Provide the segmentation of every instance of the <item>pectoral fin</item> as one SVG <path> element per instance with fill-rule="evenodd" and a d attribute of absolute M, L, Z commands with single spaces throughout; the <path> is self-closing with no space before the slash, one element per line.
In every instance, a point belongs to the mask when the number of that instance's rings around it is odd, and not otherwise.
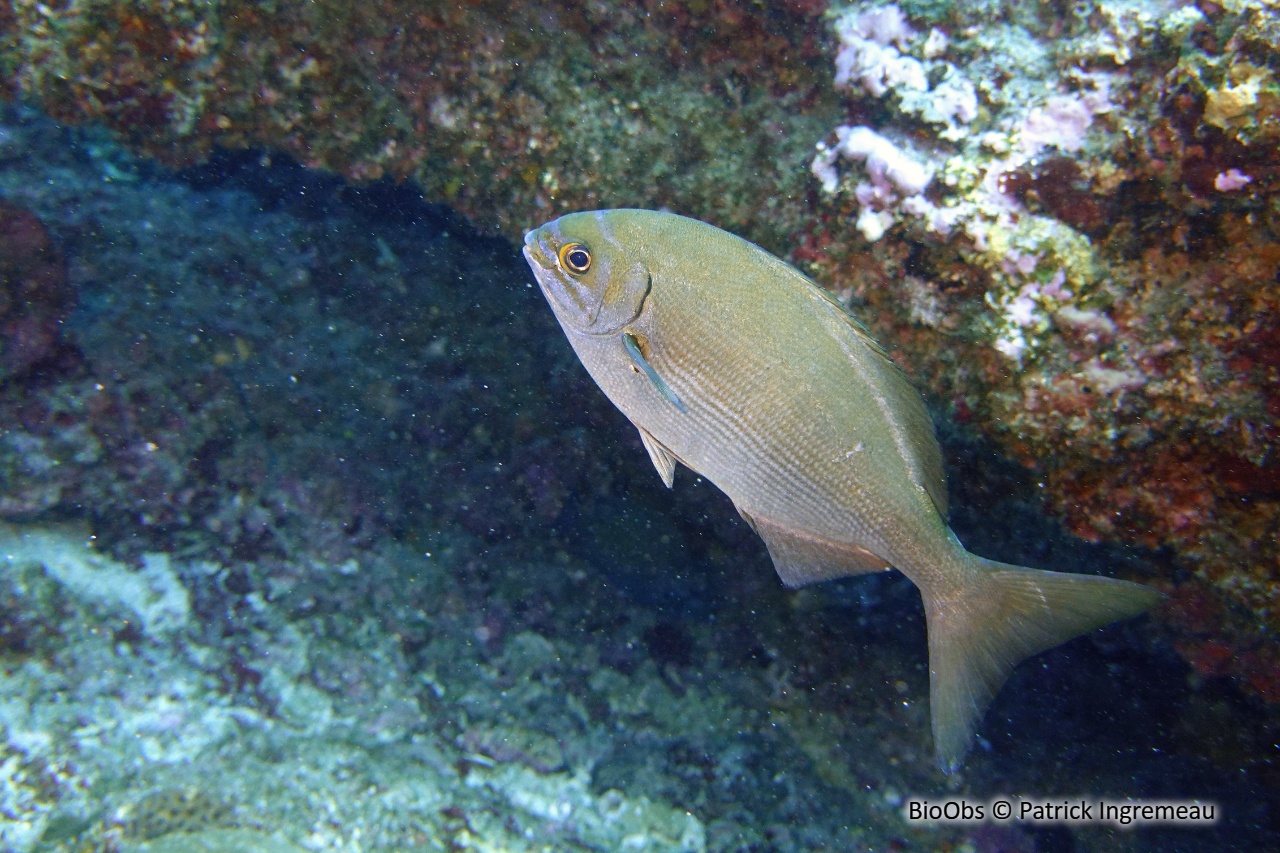
<path fill-rule="evenodd" d="M 645 357 L 641 349 L 640 344 L 635 335 L 629 332 L 623 332 L 622 339 L 627 353 L 636 367 L 647 376 L 661 394 L 681 412 L 688 411 L 683 404 Z"/>
<path fill-rule="evenodd" d="M 642 442 L 650 458 L 658 472 L 665 486 L 670 489 L 673 485 L 675 466 L 678 460 L 669 450 L 655 439 L 644 428 L 638 428 Z"/>
<path fill-rule="evenodd" d="M 857 545 L 833 542 L 815 537 L 770 520 L 746 514 L 740 507 L 738 511 L 765 542 L 777 572 L 787 588 L 796 588 L 821 581 L 861 574 L 869 574 L 887 570 L 890 566 L 886 560 Z"/>

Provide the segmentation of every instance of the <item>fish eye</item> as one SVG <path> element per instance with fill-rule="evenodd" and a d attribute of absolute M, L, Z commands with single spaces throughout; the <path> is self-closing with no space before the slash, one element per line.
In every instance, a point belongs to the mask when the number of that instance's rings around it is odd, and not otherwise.
<path fill-rule="evenodd" d="M 586 247 L 579 243 L 568 243 L 560 249 L 558 255 L 561 266 L 573 274 L 580 275 L 588 271 L 592 262 L 592 258 Z"/>

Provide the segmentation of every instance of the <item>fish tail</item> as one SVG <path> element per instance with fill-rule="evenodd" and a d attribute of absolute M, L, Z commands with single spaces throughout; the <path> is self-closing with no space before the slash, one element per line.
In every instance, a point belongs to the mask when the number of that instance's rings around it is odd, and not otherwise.
<path fill-rule="evenodd" d="M 1097 576 L 1061 573 L 1014 566 L 967 554 L 969 562 L 962 574 L 964 582 L 938 589 L 922 590 L 928 626 L 932 728 L 937 759 L 944 772 L 955 771 L 970 747 L 977 722 L 1014 667 L 1024 659 L 1108 623 L 1139 615 L 1162 599 L 1162 593 L 1139 584 Z"/>

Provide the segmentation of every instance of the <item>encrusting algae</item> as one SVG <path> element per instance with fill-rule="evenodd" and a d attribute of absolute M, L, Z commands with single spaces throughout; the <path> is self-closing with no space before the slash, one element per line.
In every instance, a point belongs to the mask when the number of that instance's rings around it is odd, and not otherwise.
<path fill-rule="evenodd" d="M 636 427 L 662 479 L 670 487 L 678 461 L 717 484 L 766 543 L 778 574 L 789 587 L 896 567 L 920 588 L 928 621 L 932 724 L 937 761 L 948 772 L 960 766 L 982 713 L 1018 661 L 1110 622 L 1138 615 L 1156 603 L 1161 593 L 1138 584 L 1101 577 L 1058 573 L 998 563 L 967 552 L 946 523 L 947 497 L 940 450 L 924 403 L 910 382 L 860 324 L 805 276 L 755 245 L 700 221 L 652 210 L 604 210 L 567 215 L 527 234 L 523 252 L 567 337 L 592 378 Z"/>

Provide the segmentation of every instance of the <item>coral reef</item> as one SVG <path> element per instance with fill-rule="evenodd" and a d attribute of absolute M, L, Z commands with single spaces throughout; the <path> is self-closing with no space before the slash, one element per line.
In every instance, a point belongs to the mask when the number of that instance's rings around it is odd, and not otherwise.
<path fill-rule="evenodd" d="M 1280 683 L 1280 542 L 1280 278 L 1280 12 L 1266 2 L 879 3 L 647 0 L 639 4 L 210 3 L 25 0 L 0 6 L 0 90 L 87 130 L 57 128 L 26 106 L 0 111 L 0 843 L 6 849 L 623 849 L 658 850 L 947 849 L 1267 849 Z M 1171 599 L 1150 623 L 1118 627 L 1054 652 L 1015 678 L 983 727 L 984 742 L 951 790 L 1216 797 L 1225 824 L 1189 842 L 1166 834 L 910 827 L 900 816 L 904 796 L 945 790 L 930 762 L 919 600 L 899 577 L 861 578 L 784 595 L 757 540 L 706 483 L 684 475 L 664 494 L 636 441 L 578 368 L 507 241 L 477 237 L 470 225 L 509 237 L 569 209 L 630 204 L 673 208 L 739 232 L 790 258 L 849 302 L 942 409 L 958 535 L 983 555 L 1064 570 L 1102 571 L 1162 585 Z M 1076 539 L 1028 509 L 1047 505 Z M 191 168 L 175 176 L 130 151 Z M 288 164 L 288 154 L 354 182 Z"/>
<path fill-rule="evenodd" d="M 91 547 L 92 535 L 85 531 L 50 529 L 22 531 L 0 523 L 0 552 L 9 571 L 20 571 L 29 566 L 38 566 L 78 598 L 109 610 L 126 613 L 125 620 L 135 620 L 139 630 L 148 634 L 161 635 L 182 628 L 190 618 L 190 601 L 187 592 L 172 570 L 168 553 L 143 554 L 141 571 L 134 571 L 94 552 Z"/>
<path fill-rule="evenodd" d="M 77 542 L 31 528 L 5 532 L 4 553 L 39 548 L 50 556 L 37 562 L 19 556 L 0 566 L 0 583 L 61 626 L 58 640 L 8 649 L 0 684 L 0 836 L 7 850 L 28 851 L 79 838 L 78 849 L 169 850 L 286 850 L 290 845 L 251 830 L 266 824 L 285 828 L 308 849 L 392 849 L 514 843 L 532 838 L 596 850 L 684 851 L 705 849 L 703 823 L 685 810 L 613 789 L 593 792 L 582 753 L 603 734 L 577 704 L 553 716 L 554 684 L 570 676 L 555 645 L 535 634 L 521 633 L 490 663 L 465 631 L 449 631 L 447 622 L 462 615 L 438 611 L 419 657 L 433 663 L 422 679 L 411 678 L 400 641 L 366 616 L 286 619 L 283 611 L 261 608 L 251 628 L 239 620 L 240 647 L 193 625 L 135 624 L 134 601 L 110 597 L 83 577 L 110 571 L 125 589 L 150 571 L 136 572 Z M 513 739 L 497 720 L 532 713 L 574 745 L 575 769 L 548 758 L 548 737 Z M 405 579 L 423 559 L 394 548 L 365 551 L 370 571 L 385 582 Z M 223 567 L 197 562 L 172 567 L 191 587 Z M 421 580 L 392 618 L 399 619 L 428 605 Z M 364 804 L 370 786 L 384 788 L 376 816 Z M 432 590 L 450 585 L 444 564 L 432 572 Z M 247 657 L 262 675 L 237 682 L 227 677 L 248 669 Z"/>
<path fill-rule="evenodd" d="M 12 851 L 227 849 L 388 850 L 517 849 L 655 850 L 978 849 L 1026 841 L 1021 832 L 906 824 L 901 807 L 908 794 L 1081 790 L 1160 798 L 1211 792 L 1229 814 L 1202 849 L 1219 849 L 1225 835 L 1264 849 L 1274 837 L 1255 818 L 1275 726 L 1220 681 L 1194 690 L 1184 668 L 1143 623 L 1120 626 L 1054 652 L 1008 685 L 963 776 L 946 783 L 931 762 L 920 600 L 903 578 L 870 576 L 785 594 L 758 540 L 708 484 L 684 476 L 666 493 L 633 433 L 595 396 L 505 242 L 477 239 L 444 213 L 385 183 L 358 189 L 255 157 L 224 157 L 181 178 L 151 174 L 100 135 L 67 133 L 28 111 L 13 110 L 0 126 L 19 156 L 0 169 L 0 192 L 36 213 L 62 245 L 80 306 L 63 325 L 77 357 L 1 389 L 6 494 L 28 508 L 6 512 L 0 579 L 0 835 Z M 1038 492 L 1020 469 L 991 472 L 992 449 L 943 430 L 954 457 L 955 529 L 985 554 L 1140 577 L 1160 564 L 1068 538 L 1031 510 Z M 1078 850 L 1108 850 L 1108 839 L 1082 830 L 1071 839 Z M 1191 632 L 1218 630 L 1209 598 Z M 1107 334 L 1105 324 L 1074 317 L 1083 334 Z"/>
<path fill-rule="evenodd" d="M 172 164 L 199 161 L 217 147 L 267 146 L 358 180 L 413 178 L 431 200 L 447 202 L 482 227 L 513 235 L 564 210 L 605 206 L 664 206 L 707 219 L 790 256 L 856 305 L 941 404 L 1039 472 L 1046 499 L 1080 535 L 1175 550 L 1183 573 L 1165 582 L 1216 597 L 1231 660 L 1220 663 L 1201 634 L 1179 636 L 1181 647 L 1204 673 L 1233 673 L 1264 697 L 1280 696 L 1275 657 L 1258 642 L 1277 628 L 1276 384 L 1277 67 L 1275 6 L 1253 0 L 1170 7 L 1146 0 L 1083 3 L 1057 14 L 1015 5 L 861 2 L 824 11 L 822 3 L 647 2 L 638 6 L 476 3 L 429 11 L 388 0 L 359 5 L 287 2 L 233 12 L 215 4 L 79 1 L 62 4 L 15 3 L 0 13 L 0 70 L 8 90 L 67 120 L 98 120 L 131 145 Z M 264 348 L 235 330 L 213 343 L 209 388 L 224 420 L 205 434 L 174 429 L 170 444 L 143 437 L 129 405 L 89 385 L 28 408 L 23 457 L 50 470 L 4 497 L 9 515 L 39 512 L 74 498 L 78 458 L 134 467 L 150 492 L 119 497 L 149 502 L 151 523 L 169 524 L 198 493 L 176 490 L 182 458 L 205 458 L 244 417 L 233 396 L 271 412 L 281 398 L 234 379 Z M 535 518 L 558 518 L 573 490 L 532 451 L 519 464 Z M 67 307 L 49 291 L 9 337 L 20 364 L 48 355 L 54 321 Z M 59 412 L 87 405 L 126 419 L 108 432 L 56 427 Z M 306 515 L 306 504 L 336 495 L 242 496 L 261 527 L 272 503 Z M 261 275 L 299 275 L 299 295 L 316 283 L 302 262 Z M 510 526 L 498 511 L 470 522 L 478 534 Z M 370 380 L 371 405 L 395 406 L 386 382 Z M 350 512 L 366 518 L 378 501 L 372 489 Z M 1177 594 L 1167 623 L 1180 635 L 1188 621 L 1177 615 Z M 253 539 L 230 517 L 224 535 Z"/>
<path fill-rule="evenodd" d="M 802 162 L 825 120 L 815 120 L 812 105 L 827 96 L 816 22 L 823 5 L 803 0 L 754 9 L 728 0 L 627 4 L 478 2 L 436 8 L 389 0 L 358 4 L 293 0 L 234 12 L 213 3 L 77 1 L 65 4 L 18 3 L 0 19 L 0 66 L 5 86 L 66 120 L 97 119 L 166 163 L 192 162 L 219 146 L 265 145 L 362 181 L 385 176 L 414 179 L 434 198 L 446 200 L 481 226 L 514 236 L 558 210 L 648 204 L 696 211 L 743 231 L 752 222 L 778 246 L 803 215 L 806 191 Z M 760 219 L 759 199 L 769 199 L 770 222 Z"/>
<path fill-rule="evenodd" d="M 243 829 L 223 830 L 202 829 L 194 832 L 174 832 L 151 841 L 138 844 L 126 844 L 121 846 L 122 853 L 303 853 L 301 848 L 265 833 Z"/>
<path fill-rule="evenodd" d="M 1186 5 L 1165 16 L 1143 3 L 1087 4 L 1052 22 L 1028 16 L 984 27 L 980 9 L 956 19 L 926 5 L 855 5 L 835 21 L 842 47 L 834 78 L 850 92 L 851 112 L 876 115 L 881 135 L 934 176 L 928 184 L 886 188 L 871 165 L 841 165 L 822 142 L 813 166 L 831 200 L 797 254 L 820 279 L 841 284 L 953 414 L 991 436 L 1041 476 L 1046 497 L 1079 536 L 1175 550 L 1185 573 L 1164 582 L 1178 592 L 1167 613 L 1185 656 L 1205 675 L 1229 674 L 1270 701 L 1280 698 L 1280 657 L 1263 639 L 1280 628 L 1275 603 L 1280 574 L 1280 466 L 1275 425 L 1280 368 L 1273 343 L 1280 313 L 1275 284 L 1280 273 L 1276 139 L 1280 131 L 1273 38 L 1280 21 L 1272 5 L 1242 2 L 1204 10 Z M 1221 603 L 1212 630 L 1180 609 L 1204 594 Z M 842 221 L 879 244 L 869 259 Z M 835 133 L 842 142 L 855 132 L 843 125 Z M 969 91 L 979 94 L 979 109 L 969 109 Z M 940 100 L 964 108 L 949 114 Z"/>

